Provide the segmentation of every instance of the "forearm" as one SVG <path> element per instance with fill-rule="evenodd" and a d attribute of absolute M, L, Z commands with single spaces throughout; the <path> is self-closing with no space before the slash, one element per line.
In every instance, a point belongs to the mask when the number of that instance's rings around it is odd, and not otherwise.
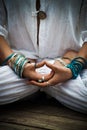
<path fill-rule="evenodd" d="M 84 57 L 82 58 L 87 59 L 87 42 L 85 42 L 78 52 L 70 50 L 71 51 L 66 52 L 63 56 L 64 57 L 66 57 L 72 60 L 77 57 Z M 67 63 L 71 62 L 67 59 L 62 59 Z"/>
<path fill-rule="evenodd" d="M 4 38 L 5 37 L 0 36 L 0 57 L 1 61 L 5 61 L 3 60 L 10 55 L 12 52 L 13 54 L 13 52 L 7 42 Z"/>
<path fill-rule="evenodd" d="M 87 59 L 87 42 L 85 42 L 77 54 L 77 57 L 84 57 L 82 58 Z"/>
<path fill-rule="evenodd" d="M 66 67 L 70 69 L 72 73 L 72 78 L 75 79 L 77 78 L 78 74 L 80 74 L 81 71 L 85 68 L 86 68 L 87 64 L 87 44 L 86 41 L 78 52 L 75 58 L 73 59 L 72 60 Z"/>

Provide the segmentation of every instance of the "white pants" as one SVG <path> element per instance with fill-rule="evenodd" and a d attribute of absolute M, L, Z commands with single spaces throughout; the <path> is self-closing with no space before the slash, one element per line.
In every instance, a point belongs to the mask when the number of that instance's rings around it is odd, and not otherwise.
<path fill-rule="evenodd" d="M 87 70 L 84 70 L 80 76 L 78 76 L 78 78 L 74 80 L 70 80 L 62 84 L 43 88 L 42 92 L 43 91 L 48 94 L 55 98 L 59 101 L 64 105 L 74 110 L 79 111 L 85 113 L 87 113 Z M 24 79 L 19 78 L 13 71 L 9 66 L 2 66 L 4 67 L 0 67 L 0 105 L 7 104 L 16 101 L 25 97 L 31 95 L 36 92 L 40 89 L 40 87 L 26 84 L 26 80 Z"/>

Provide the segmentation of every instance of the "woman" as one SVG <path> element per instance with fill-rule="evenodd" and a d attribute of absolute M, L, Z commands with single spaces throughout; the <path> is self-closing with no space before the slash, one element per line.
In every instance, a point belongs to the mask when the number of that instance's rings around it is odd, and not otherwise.
<path fill-rule="evenodd" d="M 87 4 L 86 0 L 75 0 L 77 1 L 69 0 L 64 1 L 58 0 L 21 0 L 17 0 L 13 1 L 5 0 L 4 1 L 0 0 L 0 57 L 1 61 L 0 74 L 0 104 L 5 104 L 13 102 L 22 98 L 30 95 L 40 90 L 44 91 L 55 98 L 63 104 L 68 107 L 72 109 L 80 112 L 87 113 L 87 84 L 86 86 L 87 81 L 87 77 L 86 62 L 87 56 L 86 52 L 87 48 L 87 30 L 86 32 L 87 25 L 86 21 L 87 9 Z"/>

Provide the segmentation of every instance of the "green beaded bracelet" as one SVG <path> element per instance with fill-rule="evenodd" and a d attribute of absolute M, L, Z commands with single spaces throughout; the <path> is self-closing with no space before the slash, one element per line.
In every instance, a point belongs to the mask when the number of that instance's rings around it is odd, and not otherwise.
<path fill-rule="evenodd" d="M 78 58 L 74 58 L 71 62 L 71 63 L 66 66 L 66 67 L 70 69 L 72 73 L 72 79 L 76 79 L 79 73 L 85 68 L 86 64 L 86 60 L 85 59 L 81 57 L 76 57 Z M 80 60 L 84 61 L 82 62 L 78 60 Z"/>

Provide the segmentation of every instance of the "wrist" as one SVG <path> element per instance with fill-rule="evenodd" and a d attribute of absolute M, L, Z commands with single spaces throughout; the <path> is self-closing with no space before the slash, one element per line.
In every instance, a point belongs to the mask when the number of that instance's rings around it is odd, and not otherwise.
<path fill-rule="evenodd" d="M 70 69 L 72 73 L 72 79 L 76 79 L 77 77 L 80 73 L 85 67 L 87 63 L 87 61 L 82 57 L 77 57 L 73 59 L 66 67 Z"/>
<path fill-rule="evenodd" d="M 67 64 L 69 64 L 70 63 L 72 59 L 68 57 L 62 57 L 62 60 Z"/>
<path fill-rule="evenodd" d="M 8 64 L 14 71 L 19 77 L 23 77 L 22 76 L 24 69 L 25 65 L 28 63 L 30 63 L 29 59 L 27 59 L 24 55 L 16 53 L 13 53 L 7 57 L 4 61 L 2 65 Z"/>
<path fill-rule="evenodd" d="M 61 58 L 56 58 L 55 61 L 58 61 L 61 65 L 65 66 L 71 62 L 71 59 L 67 57 L 59 57 Z"/>

